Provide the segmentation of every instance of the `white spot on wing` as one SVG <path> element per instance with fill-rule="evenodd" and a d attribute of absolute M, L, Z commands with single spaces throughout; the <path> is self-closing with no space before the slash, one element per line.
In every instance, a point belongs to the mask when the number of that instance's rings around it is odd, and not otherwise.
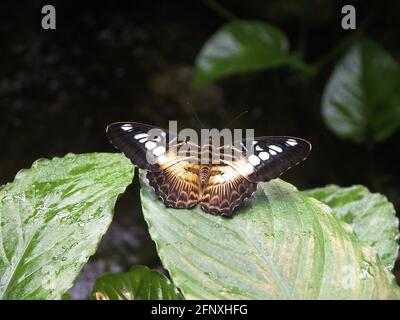
<path fill-rule="evenodd" d="M 146 149 L 150 150 L 154 149 L 157 145 L 156 143 L 152 141 L 149 141 L 145 143 L 145 145 Z"/>
<path fill-rule="evenodd" d="M 153 151 L 153 154 L 157 157 L 165 153 L 166 150 L 164 146 L 160 146 L 156 147 Z"/>
<path fill-rule="evenodd" d="M 263 151 L 263 149 L 259 146 L 257 145 L 255 149 L 257 151 Z"/>
<path fill-rule="evenodd" d="M 139 142 L 142 143 L 146 142 L 148 139 L 147 137 L 140 139 Z"/>
<path fill-rule="evenodd" d="M 275 151 L 271 149 L 269 152 L 272 156 L 276 155 L 278 153 L 276 152 Z"/>
<path fill-rule="evenodd" d="M 294 146 L 298 144 L 297 141 L 296 141 L 293 139 L 288 139 L 287 141 L 286 139 L 286 144 L 292 146 Z"/>
<path fill-rule="evenodd" d="M 260 158 L 253 154 L 249 156 L 248 159 L 250 163 L 254 166 L 258 165 L 261 161 Z"/>
<path fill-rule="evenodd" d="M 138 140 L 146 137 L 147 139 L 148 135 L 147 133 L 141 133 L 137 134 L 133 137 Z"/>
<path fill-rule="evenodd" d="M 132 129 L 132 125 L 130 124 L 125 124 L 121 126 L 121 129 L 125 131 L 128 131 Z"/>
<path fill-rule="evenodd" d="M 278 146 L 274 145 L 270 145 L 269 148 L 279 153 L 282 152 L 282 148 L 281 148 Z"/>
<path fill-rule="evenodd" d="M 270 157 L 269 153 L 267 152 L 260 152 L 262 153 L 258 153 L 260 154 L 258 155 L 260 159 L 264 160 L 268 160 Z"/>

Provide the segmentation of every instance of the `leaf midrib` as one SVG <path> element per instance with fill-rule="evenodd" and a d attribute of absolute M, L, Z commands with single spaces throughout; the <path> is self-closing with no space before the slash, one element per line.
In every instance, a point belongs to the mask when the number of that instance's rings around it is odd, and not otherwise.
<path fill-rule="evenodd" d="M 5 283 L 4 289 L 2 293 L 0 293 L 0 300 L 3 299 L 7 296 L 6 295 L 10 287 L 10 285 L 13 281 L 16 275 L 18 270 L 22 264 L 22 262 L 25 258 L 27 252 L 29 252 L 28 249 L 31 249 L 32 242 L 34 238 L 35 238 L 40 227 L 37 227 L 32 233 L 27 242 L 23 242 L 25 243 L 22 253 L 18 258 L 17 262 L 16 262 L 11 270 L 11 271 L 10 275 L 8 279 Z M 22 226 L 21 230 L 23 234 Z"/>

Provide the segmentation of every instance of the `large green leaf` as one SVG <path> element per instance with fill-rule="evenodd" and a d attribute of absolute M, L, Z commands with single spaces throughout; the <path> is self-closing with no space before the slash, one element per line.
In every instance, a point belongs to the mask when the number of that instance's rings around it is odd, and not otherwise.
<path fill-rule="evenodd" d="M 333 215 L 331 209 L 317 200 L 305 195 L 289 184 L 279 179 L 259 184 L 258 191 L 249 203 L 230 218 L 225 218 L 204 213 L 198 208 L 187 210 L 166 208 L 149 187 L 142 183 L 141 195 L 144 214 L 149 226 L 150 233 L 156 244 L 162 263 L 168 270 L 173 281 L 181 290 L 186 299 L 396 299 L 400 298 L 400 290 L 395 283 L 394 277 L 377 258 L 373 250 L 359 242 L 349 226 Z"/>
<path fill-rule="evenodd" d="M 181 300 L 183 298 L 177 288 L 172 284 L 168 278 L 156 271 L 143 266 L 134 266 L 129 272 L 116 274 L 107 273 L 96 280 L 92 293 L 92 298 L 99 300 Z"/>
<path fill-rule="evenodd" d="M 398 254 L 399 248 L 398 240 L 399 238 L 399 223 L 393 205 L 388 201 L 386 197 L 380 194 L 370 192 L 366 187 L 358 185 L 342 188 L 335 185 L 330 185 L 323 188 L 319 188 L 306 191 L 305 193 L 323 202 L 332 208 L 334 213 L 342 220 L 349 224 L 353 229 L 359 240 L 375 249 L 375 250 L 382 261 L 390 271 L 393 267 Z"/>
<path fill-rule="evenodd" d="M 198 88 L 208 82 L 214 80 L 230 75 L 245 72 L 271 68 L 280 66 L 287 63 L 292 62 L 294 58 L 288 54 L 288 42 L 284 33 L 275 27 L 262 22 L 254 21 L 235 21 L 225 25 L 214 34 L 205 44 L 197 56 L 195 64 L 195 71 L 193 81 L 193 87 Z"/>
<path fill-rule="evenodd" d="M 69 155 L 51 160 L 37 160 L 30 169 L 20 171 L 13 182 L 4 186 L 0 191 L 0 299 L 60 299 L 65 292 L 70 287 L 89 257 L 94 254 L 101 238 L 111 222 L 114 205 L 118 196 L 132 180 L 133 168 L 129 161 L 120 154 L 96 154 Z"/>
<path fill-rule="evenodd" d="M 322 113 L 327 126 L 340 137 L 360 142 L 370 138 L 380 141 L 390 136 L 400 125 L 400 69 L 398 64 L 378 45 L 370 40 L 363 39 L 350 48 L 346 55 L 338 62 L 325 88 L 322 101 Z"/>

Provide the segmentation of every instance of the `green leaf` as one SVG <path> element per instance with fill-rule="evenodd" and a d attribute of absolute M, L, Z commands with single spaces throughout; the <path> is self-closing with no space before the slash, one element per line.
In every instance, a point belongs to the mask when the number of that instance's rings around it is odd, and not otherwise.
<path fill-rule="evenodd" d="M 67 293 L 63 293 L 65 294 L 62 294 L 61 299 L 62 300 L 71 300 L 71 296 Z"/>
<path fill-rule="evenodd" d="M 116 274 L 108 273 L 105 274 L 96 280 L 92 293 L 92 298 L 98 300 L 182 300 L 183 297 L 175 286 L 170 281 L 168 278 L 156 271 L 150 269 L 144 266 L 134 266 L 129 272 Z"/>
<path fill-rule="evenodd" d="M 117 198 L 131 182 L 133 174 L 133 168 L 128 159 L 119 154 L 94 153 L 81 155 L 69 155 L 51 160 L 39 160 L 34 163 L 32 168 L 20 171 L 13 182 L 6 185 L 0 190 L 0 299 L 61 299 L 63 294 L 72 286 L 73 282 L 90 256 L 94 254 L 101 238 L 106 231 L 112 219 L 114 205 Z"/>
<path fill-rule="evenodd" d="M 195 71 L 192 85 L 196 89 L 213 80 L 239 73 L 262 70 L 277 67 L 292 62 L 296 59 L 288 54 L 288 42 L 284 33 L 275 27 L 262 22 L 254 21 L 235 21 L 225 25 L 212 36 L 205 44 L 197 56 L 195 64 Z"/>
<path fill-rule="evenodd" d="M 375 253 L 368 247 L 361 244 L 349 226 L 333 215 L 331 209 L 314 198 L 308 197 L 289 184 L 278 179 L 265 183 L 260 183 L 257 192 L 248 204 L 229 218 L 206 214 L 198 207 L 188 210 L 166 208 L 149 187 L 142 183 L 141 194 L 143 210 L 152 238 L 155 242 L 164 267 L 168 270 L 173 281 L 180 289 L 186 299 L 400 299 L 400 290 L 395 283 L 394 277 L 376 257 Z"/>
<path fill-rule="evenodd" d="M 389 202 L 385 196 L 377 193 L 371 193 L 366 187 L 358 185 L 343 188 L 335 185 L 330 185 L 322 188 L 318 188 L 306 191 L 305 193 L 323 202 L 332 208 L 336 216 L 350 225 L 361 242 L 374 248 L 381 260 L 389 270 L 393 269 L 395 261 L 397 257 L 399 249 L 398 238 L 399 240 L 399 222 L 393 205 Z"/>
<path fill-rule="evenodd" d="M 363 142 L 370 138 L 379 141 L 386 139 L 400 127 L 400 69 L 398 64 L 377 44 L 371 40 L 363 39 L 350 48 L 346 55 L 338 62 L 324 90 L 322 101 L 322 111 L 324 120 L 329 128 L 340 137 L 358 142 Z"/>

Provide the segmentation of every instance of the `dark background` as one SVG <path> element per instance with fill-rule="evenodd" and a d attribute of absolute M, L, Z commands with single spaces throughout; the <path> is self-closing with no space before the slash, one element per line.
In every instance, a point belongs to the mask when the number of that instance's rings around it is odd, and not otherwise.
<path fill-rule="evenodd" d="M 200 128 L 191 110 L 195 109 L 202 121 L 209 127 L 223 128 L 237 115 L 246 110 L 250 111 L 234 122 L 232 128 L 254 128 L 256 135 L 291 135 L 305 138 L 313 143 L 313 151 L 307 161 L 282 177 L 300 188 L 310 188 L 332 183 L 342 185 L 365 184 L 371 191 L 385 193 L 400 212 L 399 145 L 400 131 L 379 145 L 367 142 L 361 145 L 339 139 L 328 130 L 321 117 L 320 106 L 321 94 L 338 56 L 327 61 L 312 81 L 302 78 L 285 68 L 230 77 L 207 86 L 194 93 L 189 88 L 195 58 L 205 41 L 228 20 L 207 1 L 102 1 L 90 2 L 58 1 L 2 1 L 0 7 L 0 185 L 11 181 L 19 169 L 29 167 L 37 158 L 50 158 L 68 153 L 103 152 L 114 152 L 105 135 L 105 127 L 112 122 L 125 120 L 142 122 L 167 127 L 169 120 L 177 120 L 180 128 L 187 127 Z M 334 54 L 335 48 L 352 33 L 341 29 L 341 6 L 352 2 L 357 8 L 357 24 L 363 26 L 365 34 L 380 44 L 391 56 L 400 62 L 400 2 L 396 1 L 274 0 L 269 1 L 257 0 L 246 1 L 230 0 L 218 2 L 239 18 L 261 20 L 277 26 L 288 35 L 292 50 L 303 50 L 306 61 L 311 63 Z M 71 294 L 73 298 L 85 298 L 90 290 L 92 280 L 104 271 L 125 271 L 134 263 L 162 269 L 141 214 L 136 181 L 119 201 L 116 211 L 116 217 L 97 254 L 90 259 Z M 57 12 L 57 30 L 43 30 L 41 26 L 41 7 L 45 4 L 55 5 Z"/>

